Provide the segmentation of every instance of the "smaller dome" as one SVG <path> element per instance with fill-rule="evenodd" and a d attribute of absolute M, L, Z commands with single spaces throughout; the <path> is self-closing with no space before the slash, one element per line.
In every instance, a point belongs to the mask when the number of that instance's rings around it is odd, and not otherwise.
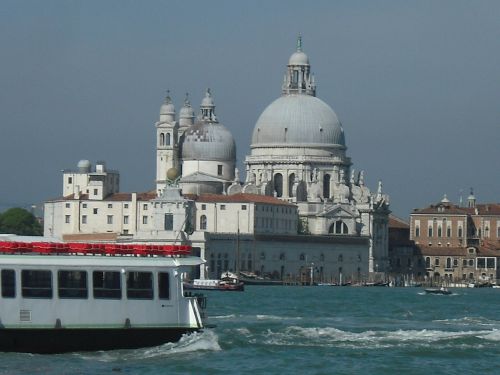
<path fill-rule="evenodd" d="M 169 96 L 167 96 L 164 103 L 161 105 L 160 110 L 160 115 L 171 115 L 175 114 L 175 107 L 172 102 Z"/>
<path fill-rule="evenodd" d="M 236 148 L 234 139 L 229 131 L 222 125 L 217 123 L 197 122 L 186 130 L 185 137 L 182 148 L 182 156 L 183 160 L 222 161 L 235 161 L 236 157 Z"/>
<path fill-rule="evenodd" d="M 201 103 L 201 107 L 214 107 L 214 101 L 211 95 L 210 89 L 207 89 L 205 96 L 202 101 Z"/>
<path fill-rule="evenodd" d="M 78 162 L 77 167 L 80 172 L 85 173 L 90 172 L 91 166 L 91 164 L 89 160 L 87 160 L 83 159 Z"/>
<path fill-rule="evenodd" d="M 309 65 L 309 59 L 307 55 L 304 52 L 300 51 L 296 51 L 290 57 L 288 65 Z"/>
<path fill-rule="evenodd" d="M 195 114 L 193 108 L 192 108 L 190 103 L 189 100 L 186 99 L 183 106 L 180 110 L 179 115 L 180 118 L 194 118 L 195 116 Z"/>

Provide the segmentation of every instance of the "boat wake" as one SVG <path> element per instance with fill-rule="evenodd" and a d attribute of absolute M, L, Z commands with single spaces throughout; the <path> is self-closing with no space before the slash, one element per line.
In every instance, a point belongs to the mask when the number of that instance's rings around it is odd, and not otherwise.
<path fill-rule="evenodd" d="M 208 329 L 201 332 L 197 332 L 183 335 L 179 341 L 175 343 L 168 343 L 155 347 L 127 350 L 105 351 L 84 354 L 80 353 L 74 354 L 80 358 L 95 361 L 110 362 L 134 361 L 148 359 L 153 359 L 165 357 L 176 356 L 180 354 L 198 353 L 204 351 L 220 351 L 221 349 L 218 340 L 218 335 L 212 330 Z"/>
<path fill-rule="evenodd" d="M 375 349 L 409 345 L 414 346 L 424 346 L 434 343 L 449 345 L 470 345 L 476 347 L 486 343 L 481 341 L 500 341 L 500 329 L 487 330 L 451 331 L 433 330 L 412 330 L 378 331 L 350 332 L 331 327 L 311 328 L 292 326 L 280 331 L 269 330 L 263 334 L 262 340 L 264 344 L 283 346 L 313 346 Z"/>

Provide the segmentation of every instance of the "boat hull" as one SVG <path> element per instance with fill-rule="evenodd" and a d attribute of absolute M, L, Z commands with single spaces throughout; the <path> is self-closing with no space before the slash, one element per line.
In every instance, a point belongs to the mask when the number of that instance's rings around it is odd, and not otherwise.
<path fill-rule="evenodd" d="M 448 295 L 452 294 L 452 292 L 448 290 L 436 289 L 425 289 L 425 292 L 428 294 L 435 294 L 444 295 Z"/>
<path fill-rule="evenodd" d="M 0 352 L 22 352 L 27 353 L 50 354 L 70 352 L 111 350 L 122 349 L 131 349 L 156 346 L 169 342 L 177 342 L 184 334 L 199 330 L 194 328 L 145 328 L 77 329 L 19 329 L 5 328 L 0 330 Z"/>

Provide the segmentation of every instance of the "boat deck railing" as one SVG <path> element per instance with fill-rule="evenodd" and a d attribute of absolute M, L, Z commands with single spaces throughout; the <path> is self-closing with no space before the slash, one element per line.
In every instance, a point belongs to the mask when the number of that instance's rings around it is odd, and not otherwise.
<path fill-rule="evenodd" d="M 55 255 L 95 255 L 118 256 L 137 256 L 141 257 L 154 256 L 172 257 L 173 256 L 185 256 L 191 254 L 192 247 L 188 245 L 167 245 L 145 244 L 128 244 L 106 243 L 90 243 L 70 242 L 66 243 L 48 242 L 26 242 L 0 241 L 0 254 L 32 254 Z"/>

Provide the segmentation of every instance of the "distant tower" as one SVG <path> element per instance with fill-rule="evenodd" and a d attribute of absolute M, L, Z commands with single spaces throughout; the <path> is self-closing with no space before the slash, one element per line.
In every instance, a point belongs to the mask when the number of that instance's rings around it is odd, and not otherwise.
<path fill-rule="evenodd" d="M 471 188 L 470 194 L 467 199 L 468 203 L 468 208 L 475 208 L 476 206 L 476 199 L 473 192 L 473 189 Z"/>
<path fill-rule="evenodd" d="M 171 168 L 179 168 L 178 133 L 178 124 L 175 119 L 175 108 L 173 104 L 168 91 L 167 90 L 167 95 L 160 109 L 160 116 L 159 120 L 155 125 L 157 129 L 156 160 L 157 169 L 156 178 L 156 186 L 157 194 L 160 195 L 166 185 L 166 177 L 167 171 Z"/>

